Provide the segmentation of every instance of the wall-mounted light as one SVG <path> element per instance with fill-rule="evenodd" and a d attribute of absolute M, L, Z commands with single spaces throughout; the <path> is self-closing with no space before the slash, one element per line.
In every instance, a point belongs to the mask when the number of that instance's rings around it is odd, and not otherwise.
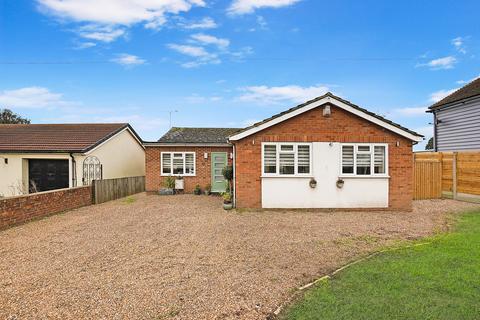
<path fill-rule="evenodd" d="M 330 105 L 326 105 L 323 110 L 323 116 L 325 117 L 329 117 L 331 114 L 331 110 Z"/>
<path fill-rule="evenodd" d="M 8 158 L 0 157 L 1 158 L 5 159 L 4 160 L 4 163 L 7 164 L 8 164 Z"/>
<path fill-rule="evenodd" d="M 233 153 L 230 153 L 230 159 L 233 159 Z"/>
<path fill-rule="evenodd" d="M 208 159 L 208 153 L 204 153 L 204 159 Z"/>
<path fill-rule="evenodd" d="M 396 141 L 396 147 L 399 147 L 400 146 L 400 142 L 398 141 Z"/>

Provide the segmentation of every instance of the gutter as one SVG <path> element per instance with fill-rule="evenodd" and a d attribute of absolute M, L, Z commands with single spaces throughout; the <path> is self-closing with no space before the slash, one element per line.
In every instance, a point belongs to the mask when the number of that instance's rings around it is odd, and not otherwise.
<path fill-rule="evenodd" d="M 144 147 L 231 147 L 232 145 L 233 144 L 225 143 L 175 143 L 155 142 L 143 142 Z"/>
<path fill-rule="evenodd" d="M 233 164 L 233 205 L 235 209 L 236 207 L 236 159 L 235 144 L 232 144 L 233 148 L 233 161 L 232 166 Z"/>

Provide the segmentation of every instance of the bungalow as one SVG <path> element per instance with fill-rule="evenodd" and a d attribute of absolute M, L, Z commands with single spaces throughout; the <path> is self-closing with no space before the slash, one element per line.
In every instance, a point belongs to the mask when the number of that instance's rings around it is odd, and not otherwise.
<path fill-rule="evenodd" d="M 216 184 L 218 170 L 232 158 L 234 169 L 234 200 L 237 208 L 374 208 L 411 209 L 413 190 L 412 182 L 413 166 L 412 145 L 422 140 L 423 136 L 334 95 L 328 93 L 243 129 L 205 129 L 173 128 L 156 143 L 146 144 L 146 190 L 152 192 L 157 192 L 164 177 L 172 175 L 184 176 L 186 180 L 185 190 L 190 193 L 194 185 Z"/>
<path fill-rule="evenodd" d="M 143 176 L 145 172 L 145 154 L 141 139 L 128 123 L 114 124 L 0 124 L 0 196 L 13 196 L 30 193 L 86 185 L 90 184 L 93 179 L 104 179 L 131 176 Z"/>

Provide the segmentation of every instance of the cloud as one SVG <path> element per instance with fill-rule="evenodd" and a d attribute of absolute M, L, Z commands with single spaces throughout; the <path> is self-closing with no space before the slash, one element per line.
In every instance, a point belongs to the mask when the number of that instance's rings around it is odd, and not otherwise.
<path fill-rule="evenodd" d="M 202 20 L 194 22 L 184 23 L 180 23 L 181 26 L 186 29 L 212 29 L 217 28 L 218 25 L 216 23 L 213 19 L 209 17 L 206 17 L 202 19 Z"/>
<path fill-rule="evenodd" d="M 424 66 L 428 67 L 433 70 L 448 69 L 452 69 L 457 61 L 456 57 L 450 56 L 446 56 L 446 57 L 435 59 L 430 61 L 426 63 L 417 64 L 418 67 L 424 67 Z"/>
<path fill-rule="evenodd" d="M 217 37 L 201 33 L 199 33 L 191 35 L 191 39 L 195 42 L 199 43 L 203 45 L 214 45 L 221 49 L 224 49 L 230 45 L 230 41 L 228 39 L 222 38 L 217 38 Z"/>
<path fill-rule="evenodd" d="M 208 52 L 204 47 L 198 46 L 187 45 L 173 44 L 168 44 L 167 47 L 184 55 L 195 58 L 197 58 L 193 61 L 186 62 L 181 64 L 183 68 L 194 68 L 202 65 L 209 64 L 218 64 L 222 61 L 219 59 L 217 54 Z"/>
<path fill-rule="evenodd" d="M 85 49 L 93 47 L 97 46 L 96 45 L 96 43 L 92 42 L 82 42 L 78 44 L 75 47 L 75 49 L 82 50 L 80 49 Z"/>
<path fill-rule="evenodd" d="M 32 87 L 28 87 L 12 90 L 6 90 L 0 93 L 0 106 L 8 108 L 14 107 L 15 108 L 49 108 L 69 105 L 73 103 L 64 101 L 61 94 L 51 92 L 48 88 L 34 86 Z"/>
<path fill-rule="evenodd" d="M 278 8 L 293 5 L 301 0 L 234 0 L 230 6 L 226 11 L 231 15 L 240 15 L 252 13 L 257 9 L 266 8 Z"/>
<path fill-rule="evenodd" d="M 81 27 L 76 30 L 79 36 L 86 39 L 99 41 L 109 43 L 114 41 L 118 38 L 125 35 L 126 33 L 125 29 L 117 27 L 111 26 L 107 26 L 95 25 L 91 24 L 87 25 Z"/>
<path fill-rule="evenodd" d="M 413 116 L 424 115 L 427 110 L 427 108 L 425 107 L 407 107 L 405 108 L 399 108 L 394 110 L 394 112 L 400 115 L 405 116 Z"/>
<path fill-rule="evenodd" d="M 465 41 L 467 39 L 463 37 L 458 37 L 451 40 L 452 45 L 454 46 L 457 51 L 463 54 L 465 54 L 467 53 L 465 45 Z"/>
<path fill-rule="evenodd" d="M 86 38 L 106 42 L 111 42 L 125 34 L 125 29 L 136 24 L 143 24 L 144 28 L 157 29 L 167 22 L 167 15 L 174 15 L 184 12 L 188 12 L 194 6 L 203 7 L 207 4 L 202 0 L 163 0 L 159 1 L 147 0 L 37 0 L 39 10 L 44 13 L 59 18 L 65 22 L 72 22 L 85 24 L 78 30 L 79 36 Z"/>
<path fill-rule="evenodd" d="M 198 94 L 194 94 L 190 96 L 184 98 L 188 103 L 195 104 L 210 102 L 217 102 L 223 100 L 223 97 L 219 96 L 209 96 L 211 97 L 196 95 Z"/>
<path fill-rule="evenodd" d="M 460 88 L 454 88 L 456 89 L 446 90 L 441 90 L 434 92 L 430 95 L 430 102 L 436 103 L 459 89 Z"/>
<path fill-rule="evenodd" d="M 461 80 L 455 82 L 460 85 L 464 85 L 469 83 L 479 78 L 480 78 L 480 75 L 477 76 L 469 80 Z"/>
<path fill-rule="evenodd" d="M 301 103 L 322 95 L 329 91 L 328 87 L 320 85 L 316 86 L 304 87 L 293 85 L 274 87 L 269 87 L 264 85 L 262 86 L 250 86 L 239 89 L 244 92 L 239 98 L 240 101 L 252 102 L 260 104 L 271 104 L 294 103 Z"/>
<path fill-rule="evenodd" d="M 142 59 L 137 56 L 128 54 L 120 54 L 115 58 L 111 60 L 111 61 L 116 63 L 127 67 L 131 67 L 144 64 L 146 63 L 146 60 Z"/>

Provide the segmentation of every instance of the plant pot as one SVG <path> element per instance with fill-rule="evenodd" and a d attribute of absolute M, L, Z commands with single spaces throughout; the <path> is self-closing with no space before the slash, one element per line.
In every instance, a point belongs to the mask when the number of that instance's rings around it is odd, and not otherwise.
<path fill-rule="evenodd" d="M 205 189 L 204 194 L 208 196 L 211 194 L 211 191 L 207 190 L 206 191 Z"/>
<path fill-rule="evenodd" d="M 194 190 L 194 194 L 197 195 L 201 195 L 201 190 Z"/>
<path fill-rule="evenodd" d="M 174 189 L 168 188 L 162 188 L 161 190 L 160 188 L 159 194 L 162 195 L 174 195 Z"/>
<path fill-rule="evenodd" d="M 223 209 L 226 210 L 232 210 L 233 208 L 233 204 L 232 202 L 228 203 L 225 203 L 224 201 L 223 205 Z"/>

